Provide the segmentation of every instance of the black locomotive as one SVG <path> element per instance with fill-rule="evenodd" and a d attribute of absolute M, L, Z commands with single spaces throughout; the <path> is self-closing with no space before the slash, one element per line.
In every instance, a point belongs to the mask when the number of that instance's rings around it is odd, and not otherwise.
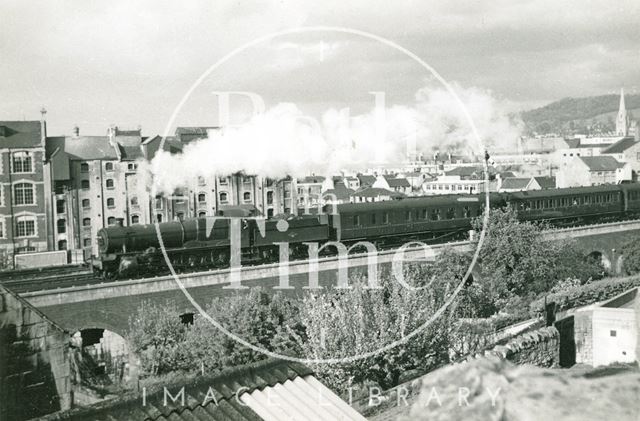
<path fill-rule="evenodd" d="M 451 195 L 416 197 L 382 202 L 342 204 L 326 208 L 324 213 L 266 220 L 262 228 L 255 218 L 240 218 L 239 229 L 243 264 L 271 263 L 278 259 L 278 242 L 288 242 L 292 259 L 305 258 L 308 248 L 304 243 L 314 242 L 321 244 L 336 240 L 348 246 L 361 241 L 371 242 L 379 249 L 393 247 L 408 241 L 417 240 L 433 243 L 464 239 L 471 227 L 471 219 L 480 216 L 484 210 L 484 194 L 474 195 Z M 94 268 L 106 278 L 151 276 L 168 273 L 163 247 L 176 272 L 180 272 L 228 267 L 230 260 L 230 243 L 231 223 L 228 219 L 196 218 L 159 224 L 161 245 L 155 225 L 111 226 L 98 231 L 99 256 L 94 262 Z M 609 221 L 640 216 L 640 183 L 504 193 L 491 193 L 490 206 L 494 208 L 510 205 L 518 211 L 518 217 L 523 220 L 545 220 L 560 226 L 574 224 Z M 336 250 L 326 246 L 322 253 L 330 254 Z M 283 230 L 281 221 L 285 221 L 288 228 Z"/>

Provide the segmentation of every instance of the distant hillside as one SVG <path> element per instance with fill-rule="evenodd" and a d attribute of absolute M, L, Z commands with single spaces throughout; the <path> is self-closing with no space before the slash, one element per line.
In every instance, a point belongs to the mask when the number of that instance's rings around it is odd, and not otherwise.
<path fill-rule="evenodd" d="M 575 98 L 565 98 L 542 107 L 520 113 L 522 118 L 529 132 L 535 132 L 539 134 L 554 133 L 566 134 L 583 133 L 597 134 L 615 130 L 615 119 L 619 105 L 619 95 L 604 95 L 595 97 Z M 635 119 L 640 118 L 640 94 L 631 95 L 627 94 L 625 100 L 627 109 L 631 111 Z"/>

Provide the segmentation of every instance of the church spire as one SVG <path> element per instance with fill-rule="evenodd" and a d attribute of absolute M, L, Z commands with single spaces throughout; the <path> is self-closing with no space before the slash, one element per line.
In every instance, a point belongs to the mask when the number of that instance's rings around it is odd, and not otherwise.
<path fill-rule="evenodd" d="M 624 95 L 624 90 L 625 89 L 621 88 L 620 100 L 619 113 L 622 113 L 626 112 L 625 100 Z"/>

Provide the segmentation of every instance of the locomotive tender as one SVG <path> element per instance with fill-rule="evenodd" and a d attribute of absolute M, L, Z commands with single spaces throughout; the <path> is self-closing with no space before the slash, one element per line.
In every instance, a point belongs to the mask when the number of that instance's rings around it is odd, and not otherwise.
<path fill-rule="evenodd" d="M 243 265 L 277 262 L 279 254 L 278 242 L 287 242 L 293 259 L 307 256 L 307 242 L 323 243 L 338 241 L 348 246 L 361 241 L 372 242 L 378 249 L 398 246 L 405 242 L 419 240 L 430 244 L 464 238 L 471 227 L 471 220 L 484 212 L 484 194 L 471 195 L 465 194 L 405 198 L 391 201 L 341 204 L 327 208 L 327 213 L 265 220 L 262 228 L 255 218 L 240 218 L 239 233 Z M 160 223 L 161 245 L 154 224 L 125 226 L 111 226 L 98 231 L 99 256 L 94 262 L 94 268 L 106 278 L 167 274 L 168 270 L 161 248 L 165 249 L 174 269 L 178 272 L 229 267 L 231 220 L 226 218 L 195 218 L 182 221 Z M 625 217 L 630 218 L 640 216 L 640 183 L 501 193 L 490 193 L 491 208 L 510 206 L 517 210 L 519 219 L 529 221 L 547 221 L 556 225 L 609 221 Z M 331 247 L 326 247 L 324 253 L 331 254 Z"/>

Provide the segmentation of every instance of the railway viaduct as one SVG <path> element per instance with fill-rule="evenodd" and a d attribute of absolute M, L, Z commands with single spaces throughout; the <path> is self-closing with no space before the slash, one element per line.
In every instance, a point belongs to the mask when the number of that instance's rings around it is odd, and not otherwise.
<path fill-rule="evenodd" d="M 195 309 L 172 277 L 159 277 L 149 279 L 131 280 L 23 293 L 22 296 L 63 327 L 73 333 L 85 329 L 104 329 L 123 336 L 128 326 L 128 319 L 143 301 L 152 300 L 161 304 L 171 299 L 186 313 L 194 313 Z M 622 245 L 633 239 L 640 241 L 640 220 L 619 222 L 549 231 L 545 235 L 557 239 L 574 239 L 585 252 L 601 258 L 605 266 L 613 273 L 619 273 L 624 256 L 619 252 Z M 200 274 L 190 274 L 180 278 L 185 288 L 200 305 L 206 306 L 214 298 L 238 292 L 223 288 L 229 281 L 228 270 Z M 242 284 L 247 286 L 278 287 L 279 265 L 265 265 L 243 268 Z M 309 269 L 315 269 L 306 262 L 291 262 L 288 268 L 292 290 L 300 292 L 309 283 Z M 317 272 L 319 285 L 336 285 L 338 262 L 336 257 L 318 260 Z M 349 271 L 364 270 L 368 262 L 366 253 L 349 257 Z M 467 241 L 432 247 L 435 254 L 446 246 L 461 249 L 472 247 Z M 377 255 L 379 263 L 388 265 L 392 257 L 392 252 L 386 251 Z M 415 251 L 406 253 L 410 258 Z"/>

